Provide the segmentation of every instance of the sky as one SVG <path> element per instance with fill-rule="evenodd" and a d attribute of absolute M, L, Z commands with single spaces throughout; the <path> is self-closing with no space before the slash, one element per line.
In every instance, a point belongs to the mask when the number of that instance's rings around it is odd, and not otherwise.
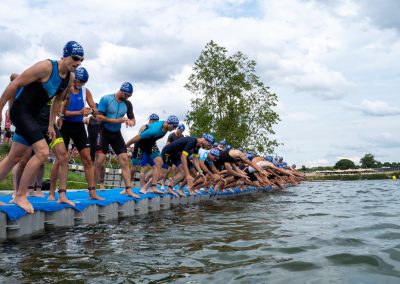
<path fill-rule="evenodd" d="M 273 153 L 284 157 L 287 162 L 309 167 L 334 165 L 339 159 L 348 158 L 357 163 L 367 153 L 373 154 L 378 161 L 400 161 L 400 137 L 398 124 L 400 113 L 399 91 L 400 83 L 400 0 L 361 1 L 341 0 L 281 0 L 269 1 L 243 0 L 121 1 L 76 1 L 16 0 L 3 2 L 0 13 L 0 88 L 4 90 L 12 72 L 19 73 L 38 61 L 49 58 L 58 60 L 62 55 L 62 48 L 67 41 L 75 40 L 85 48 L 85 60 L 82 65 L 88 70 L 90 77 L 87 87 L 98 102 L 102 96 L 117 91 L 123 82 L 130 81 L 134 86 L 134 94 L 131 99 L 137 122 L 135 127 L 123 130 L 124 139 L 134 136 L 151 113 L 158 113 L 162 119 L 173 113 L 183 120 L 190 107 L 191 94 L 183 87 L 192 71 L 193 64 L 210 40 L 227 49 L 229 54 L 240 51 L 257 62 L 256 71 L 261 80 L 278 96 L 279 103 L 275 110 L 282 120 L 274 127 L 276 139 L 283 144 Z"/>

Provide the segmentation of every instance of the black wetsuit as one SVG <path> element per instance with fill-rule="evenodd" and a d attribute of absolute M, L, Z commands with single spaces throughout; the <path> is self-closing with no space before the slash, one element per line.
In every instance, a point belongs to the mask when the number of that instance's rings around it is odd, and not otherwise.
<path fill-rule="evenodd" d="M 100 150 L 101 140 L 100 142 L 101 137 L 100 132 L 101 134 L 102 125 L 101 121 L 96 120 L 94 117 L 89 117 L 89 122 L 87 126 L 88 133 L 88 137 L 90 148 L 90 153 L 92 161 L 96 160 L 95 159 L 95 155 L 96 151 Z"/>
<path fill-rule="evenodd" d="M 214 163 L 217 168 L 217 169 L 222 170 L 224 163 L 235 163 L 240 161 L 242 159 L 238 158 L 234 158 L 229 155 L 230 150 L 226 150 L 222 151 L 220 156 L 218 160 Z"/>
<path fill-rule="evenodd" d="M 173 164 L 177 166 L 181 163 L 181 154 L 184 153 L 188 156 L 193 153 L 197 153 L 199 148 L 197 145 L 197 137 L 183 137 L 178 139 L 170 144 L 166 145 L 163 149 L 161 155 L 164 163 L 163 168 L 167 168 Z"/>
<path fill-rule="evenodd" d="M 35 82 L 31 83 L 19 89 L 17 93 L 13 104 L 10 111 L 10 118 L 16 128 L 16 133 L 21 136 L 31 145 L 45 138 L 39 125 L 35 118 L 52 98 L 59 94 L 63 93 L 69 84 L 70 73 L 69 71 L 64 79 L 59 76 L 58 65 L 57 60 L 52 60 L 52 73 L 46 83 Z"/>
<path fill-rule="evenodd" d="M 171 133 L 168 137 L 167 142 L 171 143 L 179 139 L 185 137 L 183 136 L 177 136 L 175 132 Z"/>

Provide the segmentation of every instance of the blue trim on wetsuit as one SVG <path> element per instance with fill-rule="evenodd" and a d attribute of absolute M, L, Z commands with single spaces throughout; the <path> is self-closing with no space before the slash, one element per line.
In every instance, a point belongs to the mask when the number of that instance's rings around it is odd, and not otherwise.
<path fill-rule="evenodd" d="M 29 142 L 24 138 L 22 136 L 15 132 L 13 135 L 13 142 L 17 142 L 26 146 L 29 147 L 31 146 Z"/>
<path fill-rule="evenodd" d="M 18 87 L 15 98 L 18 99 L 18 98 L 24 89 L 24 87 L 20 87 L 19 89 Z"/>
<path fill-rule="evenodd" d="M 49 98 L 53 98 L 56 94 L 62 80 L 59 75 L 58 68 L 58 64 L 56 60 L 51 60 L 52 66 L 52 72 L 50 77 L 47 82 L 43 83 L 42 84 L 43 88 L 46 90 L 49 97 Z"/>

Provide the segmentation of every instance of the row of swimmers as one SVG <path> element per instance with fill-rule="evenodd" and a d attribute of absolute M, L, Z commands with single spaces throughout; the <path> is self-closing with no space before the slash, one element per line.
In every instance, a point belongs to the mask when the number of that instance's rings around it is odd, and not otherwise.
<path fill-rule="evenodd" d="M 204 134 L 199 137 L 183 136 L 184 126 L 174 114 L 161 121 L 155 113 L 149 117 L 149 122 L 140 127 L 139 133 L 125 143 L 120 126 L 135 127 L 136 121 L 130 99 L 134 90 L 131 82 L 124 82 L 117 91 L 102 96 L 98 104 L 94 102 L 93 95 L 86 86 L 89 79 L 89 73 L 85 68 L 80 66 L 84 59 L 84 49 L 78 42 L 70 41 L 64 47 L 61 59 L 39 61 L 20 74 L 12 74 L 10 82 L 0 98 L 0 114 L 8 102 L 11 122 L 16 126 L 10 152 L 0 163 L 0 180 L 4 179 L 9 172 L 14 169 L 14 183 L 16 190 L 12 201 L 28 213 L 34 213 L 33 206 L 27 198 L 29 191 L 39 185 L 43 176 L 43 165 L 47 159 L 51 148 L 56 158 L 51 171 L 49 200 L 55 200 L 56 181 L 59 185 L 57 202 L 75 205 L 66 195 L 66 190 L 68 175 L 68 144 L 72 140 L 79 153 L 83 165 L 88 186 L 89 198 L 102 200 L 101 194 L 96 189 L 97 184 L 102 182 L 106 155 L 111 147 L 118 158 L 122 177 L 126 186 L 122 193 L 135 198 L 139 197 L 131 188 L 132 173 L 140 167 L 151 166 L 151 171 L 141 173 L 141 192 L 168 193 L 178 196 L 183 194 L 182 187 L 186 186 L 191 195 L 201 188 L 213 187 L 217 190 L 228 190 L 236 185 L 241 188 L 248 185 L 283 187 L 287 183 L 297 184 L 303 176 L 295 168 L 277 164 L 269 156 L 246 155 L 241 149 L 224 149 L 225 145 L 214 145 L 215 141 L 213 134 Z M 171 131 L 166 147 L 160 150 L 156 142 Z M 167 181 L 165 192 L 156 187 L 159 180 L 166 180 L 172 173 L 172 177 Z M 127 154 L 127 148 L 133 145 L 132 164 Z M 178 192 L 173 188 L 180 184 Z M 89 133 L 86 132 L 85 122 Z"/>

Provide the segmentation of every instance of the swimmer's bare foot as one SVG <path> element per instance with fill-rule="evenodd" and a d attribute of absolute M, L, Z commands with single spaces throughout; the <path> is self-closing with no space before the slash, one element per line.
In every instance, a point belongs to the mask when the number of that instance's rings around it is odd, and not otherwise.
<path fill-rule="evenodd" d="M 120 191 L 120 194 L 125 194 L 126 192 L 125 188 L 124 190 Z"/>
<path fill-rule="evenodd" d="M 183 192 L 183 190 L 182 189 L 178 189 L 177 193 L 181 196 L 183 196 L 183 197 L 187 195 Z"/>
<path fill-rule="evenodd" d="M 56 200 L 55 199 L 55 193 L 54 192 L 52 193 L 50 192 L 48 197 L 47 200 L 52 201 Z"/>
<path fill-rule="evenodd" d="M 4 206 L 9 204 L 3 203 L 5 202 L 0 201 L 0 206 Z"/>
<path fill-rule="evenodd" d="M 131 188 L 129 187 L 127 188 L 126 189 L 125 195 L 126 194 L 128 196 L 136 198 L 140 198 L 137 194 L 133 193 Z"/>
<path fill-rule="evenodd" d="M 141 187 L 140 192 L 142 194 L 146 194 L 147 192 L 147 185 L 145 185 Z"/>
<path fill-rule="evenodd" d="M 34 194 L 35 197 L 40 197 L 41 198 L 45 197 L 45 195 L 41 190 L 37 190 Z"/>
<path fill-rule="evenodd" d="M 89 187 L 89 197 L 90 199 L 99 200 L 105 200 L 105 199 L 97 195 L 96 190 L 96 188 L 94 187 Z"/>
<path fill-rule="evenodd" d="M 28 191 L 27 196 L 35 196 L 35 186 L 28 186 Z"/>
<path fill-rule="evenodd" d="M 171 193 L 172 194 L 176 197 L 178 198 L 181 196 L 175 192 L 172 187 L 168 187 L 166 191 L 167 193 Z"/>
<path fill-rule="evenodd" d="M 105 186 L 104 183 L 100 183 L 99 186 L 100 191 L 101 190 L 105 190 Z"/>
<path fill-rule="evenodd" d="M 74 207 L 76 205 L 66 197 L 66 190 L 60 189 L 59 190 L 59 197 L 57 202 L 60 204 L 68 204 Z"/>
<path fill-rule="evenodd" d="M 161 194 L 165 193 L 157 189 L 158 188 L 154 185 L 153 187 L 152 185 L 152 188 L 150 192 L 153 193 Z"/>
<path fill-rule="evenodd" d="M 35 213 L 32 205 L 25 196 L 20 196 L 16 195 L 12 201 L 9 202 L 13 203 L 17 205 L 28 213 L 31 214 Z"/>

